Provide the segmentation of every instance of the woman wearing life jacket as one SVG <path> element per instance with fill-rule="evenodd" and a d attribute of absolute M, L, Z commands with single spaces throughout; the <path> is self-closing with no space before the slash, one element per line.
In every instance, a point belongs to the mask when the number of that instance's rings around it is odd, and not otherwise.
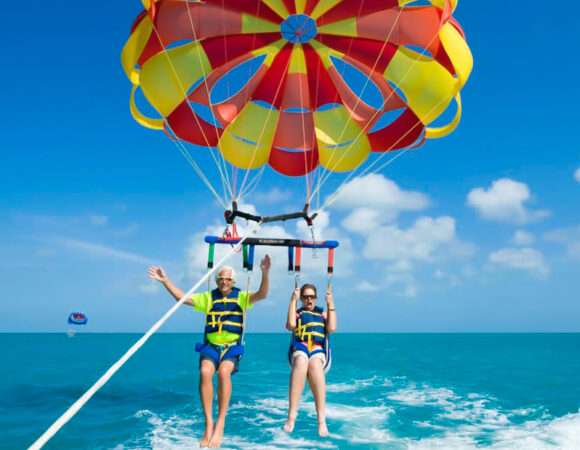
<path fill-rule="evenodd" d="M 328 342 L 328 335 L 336 330 L 336 314 L 331 286 L 327 289 L 326 296 L 327 312 L 316 305 L 317 293 L 316 287 L 311 284 L 305 284 L 300 288 L 296 288 L 291 296 L 287 319 L 286 328 L 293 333 L 292 343 L 290 347 L 289 356 L 292 369 L 290 378 L 288 419 L 283 428 L 287 432 L 292 432 L 295 424 L 300 399 L 307 376 L 314 397 L 318 421 L 318 432 L 321 437 L 328 436 L 325 413 L 326 390 L 325 371 L 330 362 L 330 350 Z M 302 303 L 300 309 L 296 308 L 299 297 Z"/>

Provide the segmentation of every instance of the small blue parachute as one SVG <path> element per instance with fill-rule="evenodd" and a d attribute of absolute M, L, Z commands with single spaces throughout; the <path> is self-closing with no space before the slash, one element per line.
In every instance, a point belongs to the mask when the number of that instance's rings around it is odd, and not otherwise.
<path fill-rule="evenodd" d="M 84 313 L 80 312 L 73 312 L 69 315 L 68 320 L 68 324 L 75 325 L 86 325 L 88 321 L 87 317 Z"/>

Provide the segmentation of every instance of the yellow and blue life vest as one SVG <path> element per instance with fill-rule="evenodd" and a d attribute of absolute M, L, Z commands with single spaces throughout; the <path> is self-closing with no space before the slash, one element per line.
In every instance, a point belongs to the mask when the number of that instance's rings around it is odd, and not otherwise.
<path fill-rule="evenodd" d="M 319 345 L 325 347 L 327 335 L 326 328 L 326 320 L 323 315 L 323 311 L 321 307 L 316 307 L 311 311 L 301 308 L 297 310 L 297 325 L 294 331 L 294 341 L 306 344 L 309 352 L 312 351 L 313 345 Z"/>
<path fill-rule="evenodd" d="M 238 300 L 240 289 L 234 287 L 229 294 L 224 297 L 222 293 L 218 289 L 214 289 L 211 293 L 211 307 L 206 316 L 205 335 L 212 333 L 226 331 L 237 335 L 241 338 L 244 326 L 244 312 L 240 305 Z"/>
<path fill-rule="evenodd" d="M 292 362 L 292 354 L 296 351 L 301 351 L 306 353 L 309 357 L 317 353 L 323 353 L 326 355 L 324 368 L 325 374 L 329 370 L 332 364 L 332 353 L 328 334 L 326 330 L 326 321 L 324 317 L 322 308 L 316 307 L 311 311 L 301 308 L 295 312 L 298 314 L 297 325 L 292 335 L 291 342 L 288 353 L 288 361 L 291 366 Z M 313 348 L 320 345 L 323 348 Z"/>
<path fill-rule="evenodd" d="M 206 314 L 206 323 L 204 333 L 204 342 L 196 344 L 195 350 L 203 356 L 212 360 L 217 368 L 222 361 L 226 359 L 232 359 L 239 360 L 244 353 L 244 347 L 242 340 L 244 325 L 244 312 L 239 303 L 239 297 L 240 289 L 234 288 L 225 298 L 219 289 L 214 289 L 211 293 L 211 306 L 209 310 Z M 207 335 L 211 333 L 220 333 L 226 331 L 238 336 L 238 340 L 231 344 L 215 345 L 210 343 L 207 339 Z M 233 373 L 237 372 L 237 363 L 236 365 Z"/>

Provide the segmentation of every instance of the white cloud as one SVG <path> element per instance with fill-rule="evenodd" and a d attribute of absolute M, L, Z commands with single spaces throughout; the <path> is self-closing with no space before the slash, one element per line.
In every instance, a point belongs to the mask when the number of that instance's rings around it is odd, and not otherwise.
<path fill-rule="evenodd" d="M 580 183 L 580 166 L 574 173 L 574 179 L 578 182 Z"/>
<path fill-rule="evenodd" d="M 534 234 L 524 230 L 516 230 L 516 231 L 513 236 L 512 241 L 515 245 L 522 246 L 527 246 L 531 245 L 535 242 L 535 238 Z"/>
<path fill-rule="evenodd" d="M 425 217 L 419 218 L 412 227 L 405 230 L 393 225 L 380 227 L 367 241 L 362 254 L 367 258 L 379 260 L 404 261 L 416 260 L 421 261 L 428 261 L 432 260 L 434 253 L 443 246 L 454 241 L 455 237 L 455 220 L 447 216 L 437 218 Z"/>
<path fill-rule="evenodd" d="M 342 226 L 349 231 L 365 234 L 370 232 L 381 225 L 381 212 L 376 209 L 366 208 L 357 208 L 342 221 Z"/>
<path fill-rule="evenodd" d="M 518 224 L 524 224 L 538 221 L 547 217 L 550 213 L 546 210 L 533 210 L 528 208 L 525 204 L 531 200 L 532 196 L 529 188 L 526 184 L 506 178 L 502 178 L 494 181 L 489 189 L 476 188 L 470 191 L 467 198 L 468 205 L 476 209 L 483 218 L 489 220 Z"/>
<path fill-rule="evenodd" d="M 356 291 L 368 293 L 375 292 L 379 291 L 381 288 L 377 284 L 373 284 L 367 281 L 360 281 L 355 287 Z"/>
<path fill-rule="evenodd" d="M 376 284 L 383 287 L 394 287 L 393 294 L 407 297 L 416 297 L 420 290 L 420 284 L 416 277 L 417 266 L 424 263 L 431 264 L 437 261 L 464 259 L 471 257 L 475 251 L 475 247 L 471 244 L 460 241 L 456 235 L 456 224 L 454 218 L 447 216 L 439 217 L 420 217 L 410 227 L 405 228 L 392 224 L 379 226 L 370 233 L 366 233 L 366 241 L 358 258 L 360 266 L 360 256 L 368 260 L 388 263 L 383 276 L 376 280 Z M 368 285 L 363 282 L 358 285 L 356 289 L 364 291 L 369 289 Z M 364 267 L 372 262 L 367 262 Z"/>
<path fill-rule="evenodd" d="M 546 240 L 558 243 L 564 245 L 569 256 L 575 258 L 580 259 L 580 225 L 575 227 L 563 228 L 558 229 L 547 232 L 544 236 Z"/>
<path fill-rule="evenodd" d="M 448 283 L 452 286 L 456 286 L 460 284 L 461 280 L 459 276 L 451 273 L 448 273 L 440 269 L 438 269 L 433 273 L 433 277 L 437 280 L 443 281 Z"/>
<path fill-rule="evenodd" d="M 412 272 L 414 267 L 412 263 L 408 260 L 399 260 L 394 263 L 390 264 L 387 268 L 388 273 L 403 273 Z"/>
<path fill-rule="evenodd" d="M 352 180 L 343 186 L 336 198 L 332 202 L 333 206 L 339 209 L 354 210 L 342 224 L 347 228 L 352 226 L 352 231 L 363 232 L 372 224 L 359 224 L 358 219 L 362 217 L 373 220 L 372 226 L 395 220 L 401 212 L 423 210 L 429 206 L 429 200 L 427 196 L 419 192 L 402 190 L 396 183 L 379 174 L 370 174 Z M 374 210 L 376 213 L 369 212 Z"/>
<path fill-rule="evenodd" d="M 132 223 L 124 227 L 114 230 L 112 230 L 112 235 L 116 237 L 123 238 L 128 237 L 134 235 L 138 230 L 139 232 L 140 227 L 137 223 Z"/>
<path fill-rule="evenodd" d="M 139 285 L 138 288 L 140 292 L 146 295 L 154 295 L 158 294 L 161 290 L 160 285 L 157 281 L 151 281 L 144 284 Z"/>
<path fill-rule="evenodd" d="M 419 291 L 419 287 L 414 275 L 411 271 L 410 265 L 402 264 L 396 264 L 387 267 L 384 282 L 387 286 L 396 288 L 393 292 L 395 295 L 408 298 L 416 297 Z"/>
<path fill-rule="evenodd" d="M 61 239 L 57 239 L 56 242 L 67 248 L 75 250 L 93 256 L 102 257 L 117 260 L 142 264 L 146 265 L 155 264 L 156 262 L 149 258 L 139 254 L 116 249 L 109 246 L 73 239 L 63 238 Z"/>
<path fill-rule="evenodd" d="M 526 271 L 531 273 L 540 277 L 547 277 L 549 273 L 549 268 L 545 261 L 542 253 L 535 249 L 527 247 L 523 248 L 504 248 L 491 253 L 489 256 L 489 261 L 493 264 L 497 266 L 513 269 Z"/>
<path fill-rule="evenodd" d="M 90 215 L 89 218 L 90 223 L 95 226 L 103 226 L 108 224 L 108 217 L 104 215 Z"/>

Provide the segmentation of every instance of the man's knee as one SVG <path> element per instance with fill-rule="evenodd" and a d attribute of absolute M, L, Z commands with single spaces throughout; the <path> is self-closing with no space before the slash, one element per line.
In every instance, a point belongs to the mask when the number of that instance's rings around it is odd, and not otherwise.
<path fill-rule="evenodd" d="M 220 380 L 227 380 L 231 378 L 231 375 L 234 369 L 234 364 L 230 361 L 225 361 L 220 364 L 220 365 L 218 369 L 218 376 Z"/>
<path fill-rule="evenodd" d="M 205 381 L 210 380 L 215 372 L 215 369 L 213 365 L 214 364 L 209 361 L 205 360 L 204 362 L 203 360 L 200 369 L 200 378 Z"/>

